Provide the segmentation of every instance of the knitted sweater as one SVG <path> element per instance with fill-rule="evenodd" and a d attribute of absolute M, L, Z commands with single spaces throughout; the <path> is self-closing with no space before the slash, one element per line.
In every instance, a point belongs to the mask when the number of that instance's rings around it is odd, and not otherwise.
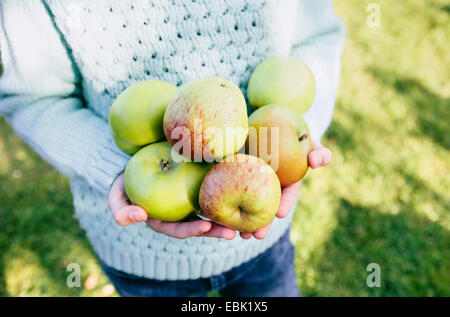
<path fill-rule="evenodd" d="M 251 73 L 262 60 L 273 55 L 292 55 L 298 57 L 310 67 L 315 77 L 317 94 L 313 105 L 304 116 L 314 139 L 320 139 L 331 121 L 340 68 L 340 56 L 343 45 L 344 26 L 334 13 L 331 0 L 233 0 L 219 1 L 197 0 L 101 0 L 97 1 L 79 0 L 1 0 L 0 5 L 0 49 L 4 73 L 0 78 L 0 111 L 18 135 L 46 160 L 70 179 L 76 213 L 98 256 L 107 264 L 119 270 L 139 276 L 164 280 L 192 279 L 220 274 L 256 256 L 271 246 L 287 230 L 292 218 L 292 211 L 287 218 L 275 219 L 267 237 L 262 240 L 236 238 L 230 241 L 215 238 L 197 237 L 179 240 L 154 232 L 144 223 L 121 227 L 115 223 L 107 206 L 107 195 L 114 178 L 122 172 L 129 158 L 116 147 L 110 136 L 107 119 L 110 106 L 119 93 L 135 82 L 150 79 L 164 80 L 178 86 L 195 79 L 213 75 L 235 82 L 244 92 Z"/>

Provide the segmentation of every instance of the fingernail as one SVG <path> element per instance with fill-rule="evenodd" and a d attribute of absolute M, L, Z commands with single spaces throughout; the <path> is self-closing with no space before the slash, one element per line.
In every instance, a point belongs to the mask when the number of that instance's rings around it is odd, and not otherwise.
<path fill-rule="evenodd" d="M 235 233 L 232 233 L 230 234 L 226 237 L 224 238 L 227 240 L 233 240 L 235 237 Z"/>
<path fill-rule="evenodd" d="M 144 215 L 140 212 L 136 210 L 132 211 L 131 211 L 129 216 L 132 221 L 136 222 L 140 222 L 145 220 L 145 219 Z"/>
<path fill-rule="evenodd" d="M 202 228 L 201 232 L 202 234 L 206 233 L 212 229 L 212 227 L 209 223 L 208 225 L 206 225 Z"/>

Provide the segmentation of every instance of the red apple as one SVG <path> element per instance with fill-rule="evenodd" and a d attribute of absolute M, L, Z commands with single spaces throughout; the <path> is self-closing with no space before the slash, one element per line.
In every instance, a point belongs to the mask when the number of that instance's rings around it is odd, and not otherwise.
<path fill-rule="evenodd" d="M 290 185 L 302 179 L 308 170 L 309 166 L 307 157 L 312 148 L 312 140 L 306 123 L 301 116 L 294 114 L 288 107 L 276 104 L 267 105 L 254 111 L 249 118 L 249 136 L 247 142 L 247 153 L 260 157 L 270 165 L 276 173 L 280 181 L 282 187 Z"/>
<path fill-rule="evenodd" d="M 244 96 L 238 87 L 230 81 L 217 77 L 207 77 L 187 83 L 179 89 L 165 111 L 163 127 L 166 138 L 175 149 L 188 158 L 197 162 L 203 160 L 210 162 L 221 159 L 226 156 L 236 153 L 244 144 L 247 136 L 248 126 L 247 108 Z"/>
<path fill-rule="evenodd" d="M 235 154 L 227 158 L 214 166 L 206 175 L 202 183 L 200 190 L 199 199 L 201 210 L 201 215 L 227 227 L 243 232 L 254 232 L 269 224 L 273 219 L 279 207 L 281 192 L 280 184 L 278 178 L 271 167 L 261 159 L 244 154 Z"/>

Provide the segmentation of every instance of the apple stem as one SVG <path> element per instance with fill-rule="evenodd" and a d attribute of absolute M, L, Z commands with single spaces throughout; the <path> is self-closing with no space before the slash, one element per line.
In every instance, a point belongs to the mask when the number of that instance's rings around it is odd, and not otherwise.
<path fill-rule="evenodd" d="M 161 171 L 164 172 L 168 171 L 170 167 L 170 164 L 168 160 L 162 159 L 160 163 Z"/>
<path fill-rule="evenodd" d="M 302 135 L 299 139 L 300 142 L 308 138 L 308 134 L 306 133 Z"/>

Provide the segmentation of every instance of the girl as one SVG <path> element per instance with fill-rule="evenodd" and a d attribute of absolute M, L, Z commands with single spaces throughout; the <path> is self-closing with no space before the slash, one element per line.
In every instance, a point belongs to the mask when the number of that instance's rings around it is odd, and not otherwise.
<path fill-rule="evenodd" d="M 105 272 L 122 296 L 182 296 L 205 295 L 208 290 L 219 290 L 223 295 L 246 296 L 298 296 L 293 262 L 294 252 L 289 237 L 289 227 L 299 192 L 299 183 L 283 189 L 281 204 L 273 224 L 253 233 L 237 234 L 232 230 L 204 220 L 174 223 L 167 223 L 148 218 L 143 209 L 129 204 L 124 190 L 122 173 L 129 157 L 120 152 L 111 139 L 107 119 L 110 106 L 119 93 L 134 82 L 151 79 L 163 80 L 178 86 L 195 79 L 208 76 L 219 76 L 235 82 L 244 92 L 253 69 L 264 59 L 273 55 L 292 55 L 303 61 L 315 75 L 317 93 L 314 103 L 304 116 L 313 138 L 320 140 L 331 120 L 340 69 L 340 56 L 343 45 L 344 27 L 334 13 L 331 0 L 235 0 L 219 1 L 197 0 L 101 0 L 97 1 L 43 0 L 3 0 L 0 4 L 1 23 L 0 36 L 1 60 L 5 71 L 0 79 L 0 111 L 16 132 L 44 158 L 70 179 L 76 213 L 91 242 Z M 332 153 L 317 141 L 308 157 L 311 168 L 328 165 Z"/>

